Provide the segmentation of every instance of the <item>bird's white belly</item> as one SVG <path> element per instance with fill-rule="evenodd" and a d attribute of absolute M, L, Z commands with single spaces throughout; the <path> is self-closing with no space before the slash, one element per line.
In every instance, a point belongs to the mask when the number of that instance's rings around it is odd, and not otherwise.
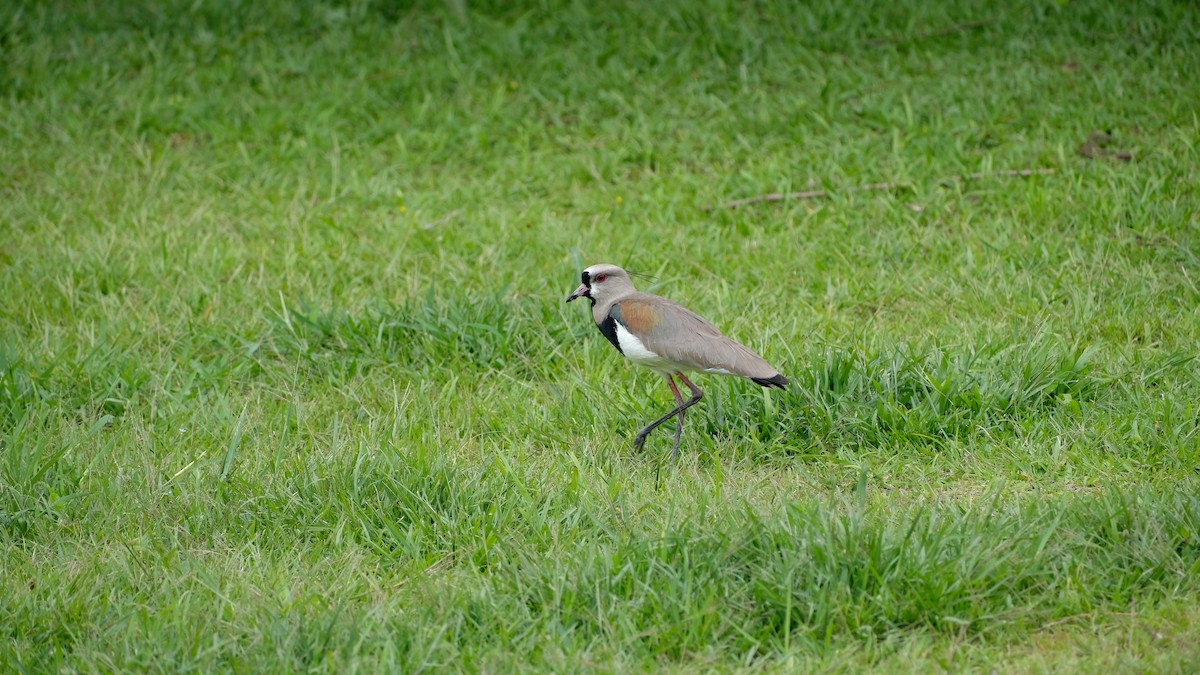
<path fill-rule="evenodd" d="M 682 367 L 649 350 L 638 337 L 634 335 L 619 322 L 616 322 L 616 330 L 617 340 L 624 355 L 635 364 L 665 373 L 671 373 L 678 370 Z"/>

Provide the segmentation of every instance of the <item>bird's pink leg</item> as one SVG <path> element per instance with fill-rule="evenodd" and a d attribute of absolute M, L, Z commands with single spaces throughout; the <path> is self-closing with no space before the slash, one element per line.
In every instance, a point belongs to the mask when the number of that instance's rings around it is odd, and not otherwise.
<path fill-rule="evenodd" d="M 677 421 L 673 449 L 672 459 L 673 461 L 677 458 L 681 436 L 682 427 L 684 422 L 685 410 L 681 408 L 677 416 Z M 683 406 L 684 401 L 676 385 L 672 376 L 667 376 L 668 383 L 674 395 L 678 407 Z"/>
<path fill-rule="evenodd" d="M 684 402 L 674 382 L 668 376 L 668 381 L 679 404 L 664 416 L 651 423 L 641 430 L 635 438 L 634 449 L 640 449 L 644 443 L 648 434 L 663 423 L 675 416 L 679 417 L 679 427 L 677 425 L 676 442 L 672 457 L 676 459 L 678 452 L 678 441 L 681 431 L 684 411 L 701 400 L 703 392 L 680 372 L 675 372 L 674 376 L 679 378 L 693 393 L 692 398 Z"/>
<path fill-rule="evenodd" d="M 676 372 L 675 376 L 679 378 L 692 392 L 694 401 L 699 401 L 702 397 L 703 393 L 701 389 L 693 383 L 685 376 L 680 372 Z M 679 396 L 677 391 L 676 393 L 677 397 Z"/>

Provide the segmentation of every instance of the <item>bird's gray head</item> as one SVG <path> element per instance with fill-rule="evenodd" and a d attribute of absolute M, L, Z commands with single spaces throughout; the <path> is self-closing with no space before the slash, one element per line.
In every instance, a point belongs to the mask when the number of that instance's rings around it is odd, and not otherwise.
<path fill-rule="evenodd" d="M 579 297 L 588 297 L 594 307 L 599 301 L 602 305 L 609 299 L 635 291 L 627 272 L 621 268 L 611 264 L 595 264 L 583 270 L 581 276 L 581 285 L 566 299 L 568 303 Z"/>

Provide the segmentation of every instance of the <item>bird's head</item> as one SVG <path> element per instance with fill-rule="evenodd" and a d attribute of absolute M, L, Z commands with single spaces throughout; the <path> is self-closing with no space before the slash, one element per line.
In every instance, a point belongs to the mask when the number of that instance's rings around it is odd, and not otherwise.
<path fill-rule="evenodd" d="M 635 290 L 627 272 L 621 268 L 611 264 L 597 264 L 584 269 L 581 274 L 581 285 L 567 297 L 566 302 L 570 302 L 579 297 L 587 297 L 591 302 L 593 306 L 598 303 L 604 304 L 608 299 L 620 296 Z"/>

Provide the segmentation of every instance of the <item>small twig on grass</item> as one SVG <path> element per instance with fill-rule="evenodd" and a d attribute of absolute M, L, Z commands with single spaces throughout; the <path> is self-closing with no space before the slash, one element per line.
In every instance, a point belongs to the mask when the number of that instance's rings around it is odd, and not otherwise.
<path fill-rule="evenodd" d="M 868 40 L 866 44 L 872 46 L 885 46 L 917 41 L 930 38 L 947 36 L 952 34 L 970 31 L 997 23 L 996 19 L 983 20 L 958 24 L 940 30 L 922 32 L 897 38 L 876 38 Z"/>
<path fill-rule="evenodd" d="M 746 205 L 762 202 L 774 202 L 795 199 L 811 199 L 829 197 L 832 193 L 827 189 L 785 193 L 771 193 L 733 200 L 717 206 L 711 205 L 704 208 L 707 212 L 719 207 L 733 209 Z M 1054 174 L 1056 170 L 1049 168 L 1037 168 L 1033 169 L 1005 170 L 989 172 L 980 172 L 947 176 L 937 180 L 937 184 L 949 186 L 956 183 L 995 177 L 1022 177 Z M 912 184 L 907 182 L 896 182 L 892 183 L 875 183 L 847 188 L 845 192 L 880 190 L 886 191 L 902 189 L 912 189 Z"/>
<path fill-rule="evenodd" d="M 785 193 L 772 193 L 731 201 L 719 206 L 732 209 L 745 205 L 761 202 L 773 202 L 794 199 L 807 199 L 828 197 L 831 193 L 824 189 Z M 850 188 L 846 191 L 884 190 L 903 189 L 912 188 L 909 183 L 874 183 Z M 704 210 L 713 210 L 717 206 L 708 206 Z"/>
<path fill-rule="evenodd" d="M 1054 174 L 1056 170 L 1049 168 L 1038 168 L 1034 169 L 1004 170 L 989 172 L 979 172 L 962 175 L 953 175 L 945 177 L 937 182 L 942 185 L 950 185 L 954 183 L 973 180 L 979 180 L 991 177 L 1026 177 L 1036 175 L 1047 175 Z"/>
<path fill-rule="evenodd" d="M 809 191 L 786 193 L 772 193 L 731 201 L 720 206 L 733 209 L 741 206 L 759 202 L 768 202 L 781 201 L 791 199 L 808 199 L 828 196 L 828 192 L 824 190 L 813 190 Z M 709 205 L 705 210 L 711 210 L 716 207 Z"/>

